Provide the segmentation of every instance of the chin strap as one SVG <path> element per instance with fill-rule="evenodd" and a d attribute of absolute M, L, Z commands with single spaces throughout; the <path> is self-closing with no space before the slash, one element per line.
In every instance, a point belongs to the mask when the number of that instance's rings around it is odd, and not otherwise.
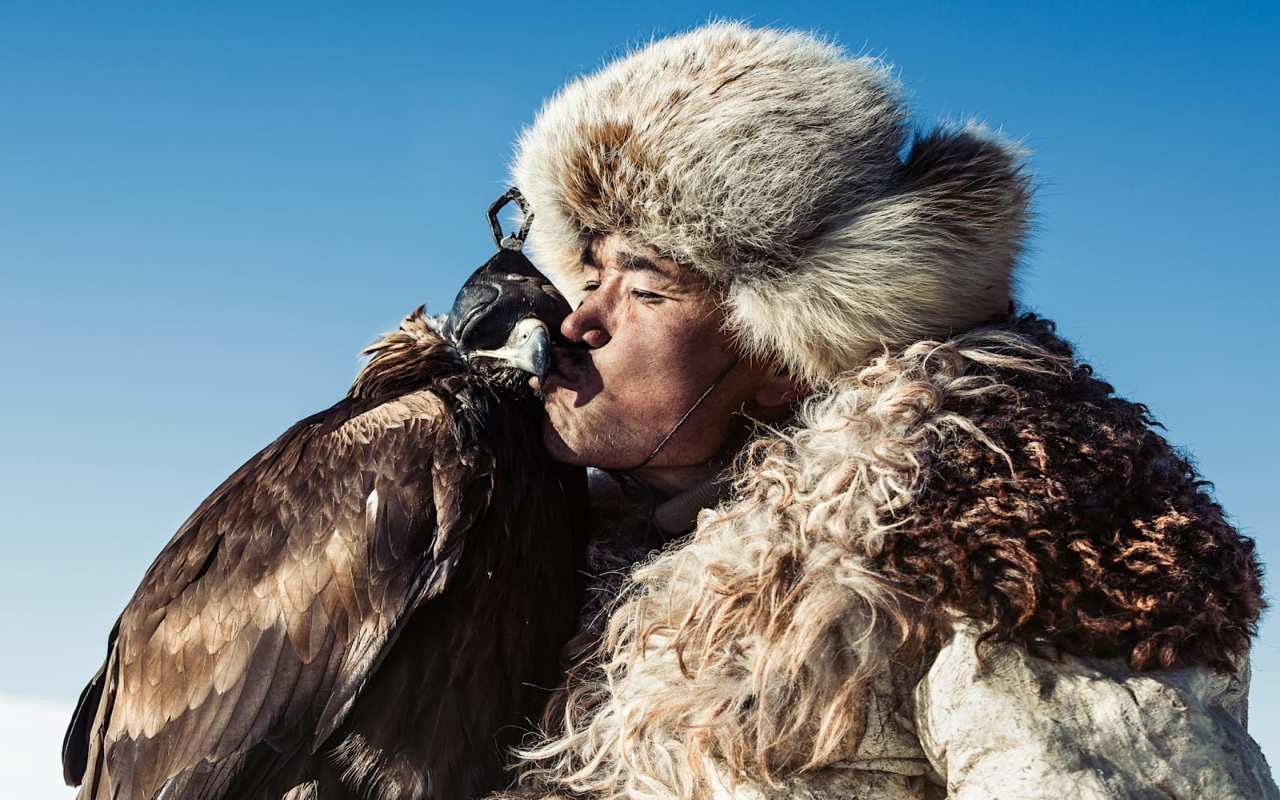
<path fill-rule="evenodd" d="M 694 412 L 739 362 L 739 358 L 735 357 L 729 364 L 710 384 L 697 400 L 695 400 L 689 408 L 646 457 L 638 464 L 627 471 L 637 470 L 646 466 L 661 450 L 680 429 Z"/>

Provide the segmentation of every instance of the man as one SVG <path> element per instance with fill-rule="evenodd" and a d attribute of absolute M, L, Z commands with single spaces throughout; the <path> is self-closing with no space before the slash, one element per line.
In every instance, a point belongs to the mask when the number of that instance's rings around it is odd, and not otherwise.
<path fill-rule="evenodd" d="M 601 468 L 593 491 L 599 526 L 589 557 L 596 577 L 564 695 L 544 736 L 527 750 L 526 792 L 601 797 L 983 798 L 988 797 L 1280 797 L 1261 752 L 1246 733 L 1247 649 L 1263 604 L 1253 543 L 1230 527 L 1188 464 L 1153 429 L 1144 407 L 1115 398 L 1042 319 L 1012 311 L 1012 278 L 1028 220 L 1029 188 L 1017 150 L 979 129 L 940 130 L 908 142 L 909 121 L 887 67 L 802 34 L 718 23 L 647 46 L 562 89 L 521 137 L 512 174 L 535 214 L 529 242 L 534 261 L 576 302 L 547 392 L 546 444 L 560 460 Z"/>

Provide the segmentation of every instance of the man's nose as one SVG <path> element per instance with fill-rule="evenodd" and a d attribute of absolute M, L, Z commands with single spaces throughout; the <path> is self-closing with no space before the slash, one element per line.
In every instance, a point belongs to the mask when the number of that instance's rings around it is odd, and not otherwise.
<path fill-rule="evenodd" d="M 560 327 L 561 334 L 569 341 L 583 343 L 593 349 L 604 346 L 610 339 L 598 301 L 594 303 L 595 295 L 588 295 L 581 304 L 564 319 Z"/>

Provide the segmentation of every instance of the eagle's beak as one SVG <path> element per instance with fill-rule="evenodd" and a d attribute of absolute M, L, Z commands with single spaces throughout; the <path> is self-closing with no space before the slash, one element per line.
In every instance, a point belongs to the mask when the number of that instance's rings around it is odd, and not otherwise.
<path fill-rule="evenodd" d="M 551 355 L 551 336 L 546 323 L 538 318 L 526 318 L 516 324 L 503 347 L 490 351 L 475 351 L 472 355 L 482 355 L 501 360 L 512 366 L 538 377 L 540 379 L 544 378 L 549 368 Z"/>
<path fill-rule="evenodd" d="M 535 324 L 521 343 L 517 346 L 515 357 L 511 359 L 512 365 L 540 378 L 544 378 L 549 368 L 551 351 L 551 338 L 547 326 L 541 319 L 527 320 Z"/>

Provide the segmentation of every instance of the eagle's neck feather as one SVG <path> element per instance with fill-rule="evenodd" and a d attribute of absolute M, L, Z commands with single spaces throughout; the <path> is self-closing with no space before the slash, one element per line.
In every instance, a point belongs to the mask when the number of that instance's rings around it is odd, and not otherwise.
<path fill-rule="evenodd" d="M 465 368 L 462 356 L 430 324 L 423 307 L 419 306 L 403 320 L 398 330 L 386 334 L 363 350 L 362 354 L 370 357 L 357 376 L 348 393 L 352 399 L 371 400 L 390 397 L 409 391 L 445 374 L 455 373 Z"/>

